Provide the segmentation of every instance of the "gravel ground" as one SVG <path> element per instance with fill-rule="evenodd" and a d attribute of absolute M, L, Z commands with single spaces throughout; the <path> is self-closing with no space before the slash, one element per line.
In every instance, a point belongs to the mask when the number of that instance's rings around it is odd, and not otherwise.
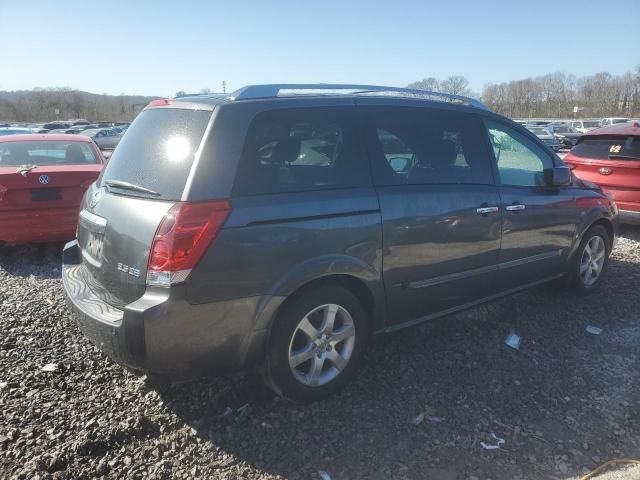
<path fill-rule="evenodd" d="M 59 247 L 5 249 L 0 255 L 0 478 L 105 478 L 312 479 L 574 479 L 612 458 L 640 458 L 640 388 L 637 381 L 640 362 L 640 229 L 626 229 L 615 250 L 603 290 L 591 297 L 572 297 L 544 286 L 416 329 L 377 339 L 367 353 L 366 366 L 353 384 L 331 399 L 308 406 L 293 406 L 282 402 L 265 390 L 254 376 L 246 375 L 210 379 L 157 392 L 148 388 L 143 381 L 112 363 L 80 335 L 65 306 L 61 284 Z M 621 466 L 595 479 L 639 479 L 640 468 Z M 517 351 L 504 344 L 507 334 L 514 332 L 523 338 Z M 599 336 L 585 332 L 588 323 L 604 329 Z M 481 446 L 501 443 L 495 450 Z"/>

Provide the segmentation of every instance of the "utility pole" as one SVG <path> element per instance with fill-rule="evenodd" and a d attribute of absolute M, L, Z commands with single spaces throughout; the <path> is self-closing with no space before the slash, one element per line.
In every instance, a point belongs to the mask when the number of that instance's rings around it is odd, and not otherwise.
<path fill-rule="evenodd" d="M 226 93 L 226 83 L 223 79 L 222 83 L 222 87 L 223 93 Z"/>

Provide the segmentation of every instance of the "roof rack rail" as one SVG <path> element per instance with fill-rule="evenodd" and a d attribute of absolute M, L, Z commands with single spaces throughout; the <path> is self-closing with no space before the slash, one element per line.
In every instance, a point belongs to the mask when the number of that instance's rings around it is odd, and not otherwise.
<path fill-rule="evenodd" d="M 188 97 L 203 96 L 226 96 L 226 93 L 213 92 L 209 92 L 207 93 L 186 93 L 179 95 L 174 96 L 173 98 L 176 99 Z"/>
<path fill-rule="evenodd" d="M 423 98 L 427 100 L 444 101 L 459 103 L 481 109 L 489 109 L 480 101 L 469 97 L 440 92 L 405 88 L 370 85 L 344 84 L 265 84 L 263 85 L 249 85 L 239 89 L 229 95 L 230 100 L 242 100 L 266 98 L 273 98 L 285 96 L 304 95 L 334 95 L 339 94 L 348 95 L 377 94 L 393 96 L 407 96 L 413 98 Z"/>

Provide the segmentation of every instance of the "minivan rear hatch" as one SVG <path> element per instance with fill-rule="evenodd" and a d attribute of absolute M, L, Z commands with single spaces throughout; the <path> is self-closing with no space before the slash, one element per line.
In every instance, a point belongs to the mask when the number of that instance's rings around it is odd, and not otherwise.
<path fill-rule="evenodd" d="M 97 296 L 110 305 L 121 308 L 144 295 L 149 252 L 157 229 L 170 208 L 182 198 L 198 151 L 212 114 L 211 110 L 172 108 L 147 108 L 137 117 L 121 140 L 95 186 L 87 191 L 81 209 L 78 230 L 78 241 L 81 251 L 83 267 L 82 272 L 88 285 Z"/>
<path fill-rule="evenodd" d="M 640 135 L 588 135 L 581 137 L 579 142 L 575 145 L 565 159 L 576 175 L 586 180 L 596 183 L 613 196 L 617 202 L 638 202 L 640 195 Z"/>

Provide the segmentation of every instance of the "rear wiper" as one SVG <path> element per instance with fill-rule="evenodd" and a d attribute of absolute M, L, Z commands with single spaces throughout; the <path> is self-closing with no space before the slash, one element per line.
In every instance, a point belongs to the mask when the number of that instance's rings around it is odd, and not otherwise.
<path fill-rule="evenodd" d="M 115 180 L 108 180 L 104 182 L 108 186 L 120 189 L 132 191 L 149 194 L 155 196 L 160 196 L 160 193 L 150 189 L 130 183 L 125 181 Z"/>
<path fill-rule="evenodd" d="M 615 158 L 623 159 L 636 160 L 640 160 L 640 157 L 631 156 L 623 155 L 619 155 L 615 154 L 613 155 L 608 155 L 608 158 L 611 159 L 617 159 Z"/>
<path fill-rule="evenodd" d="M 38 167 L 38 165 L 34 164 L 24 164 L 26 165 L 21 165 L 17 167 L 16 171 L 22 175 L 23 176 L 27 176 L 28 173 L 33 169 Z"/>

